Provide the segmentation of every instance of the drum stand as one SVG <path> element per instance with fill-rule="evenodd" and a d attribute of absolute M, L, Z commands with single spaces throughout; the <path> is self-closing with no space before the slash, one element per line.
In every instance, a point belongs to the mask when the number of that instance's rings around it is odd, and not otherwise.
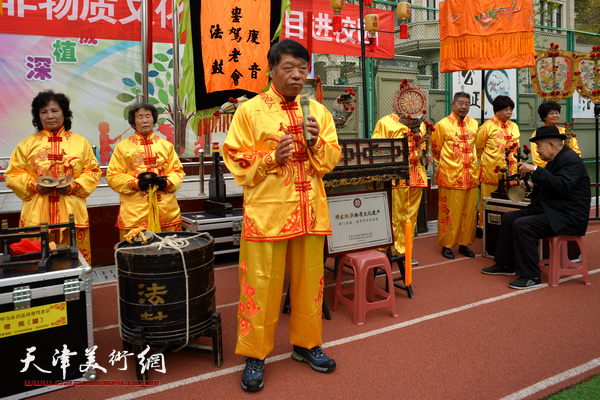
<path fill-rule="evenodd" d="M 55 255 L 69 254 L 71 259 L 78 260 L 78 249 L 76 243 L 76 236 L 75 229 L 74 214 L 69 214 L 69 222 L 65 223 L 49 224 L 44 222 L 37 226 L 33 226 L 13 228 L 8 228 L 7 220 L 2 220 L 0 239 L 3 243 L 3 251 L 1 269 L 7 269 L 17 267 L 31 266 L 38 258 L 38 273 L 46 272 L 52 261 L 51 257 Z M 9 242 L 29 238 L 40 238 L 41 244 L 41 251 L 15 255 L 10 255 Z M 62 228 L 69 228 L 70 238 L 70 245 L 66 248 L 58 248 L 54 250 L 49 250 L 49 232 L 53 229 L 59 229 Z"/>
<path fill-rule="evenodd" d="M 144 327 L 138 327 L 134 329 L 134 336 L 133 343 L 123 340 L 123 351 L 133 353 L 135 361 L 136 377 L 138 381 L 149 381 L 149 376 L 148 374 L 150 367 L 157 358 L 163 358 L 164 363 L 164 356 L 170 352 L 180 350 L 202 354 L 213 355 L 213 363 L 215 367 L 220 367 L 223 362 L 222 329 L 220 312 L 213 312 L 211 320 L 211 327 L 193 338 L 208 337 L 212 339 L 212 346 L 189 343 L 182 347 L 182 343 L 175 343 L 165 344 L 152 354 L 141 355 L 145 348 L 149 346 L 145 342 Z M 142 363 L 145 363 L 144 368 L 142 368 Z"/>

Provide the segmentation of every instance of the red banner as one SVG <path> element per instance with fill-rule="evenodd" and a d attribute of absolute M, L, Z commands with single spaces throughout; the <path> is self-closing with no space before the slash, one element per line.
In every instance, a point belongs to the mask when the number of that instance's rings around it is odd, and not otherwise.
<path fill-rule="evenodd" d="M 286 12 L 282 32 L 282 38 L 292 39 L 301 43 L 313 53 L 361 56 L 360 26 L 361 26 L 359 6 L 346 4 L 342 11 L 342 32 L 332 32 L 333 11 L 327 1 L 295 0 L 291 2 L 291 14 Z M 374 52 L 366 51 L 366 57 L 389 58 L 394 57 L 394 12 L 386 10 L 364 7 L 364 15 L 373 14 L 379 14 L 379 31 L 376 35 L 377 39 L 377 48 Z M 308 32 L 309 20 L 312 15 L 310 44 Z"/>
<path fill-rule="evenodd" d="M 27 34 L 34 35 L 94 39 L 107 39 L 141 41 L 141 31 L 140 12 L 141 0 L 80 0 L 60 1 L 38 0 L 2 0 L 3 17 L 0 21 L 0 33 Z M 153 27 L 153 41 L 169 43 L 173 42 L 172 19 L 172 2 L 167 0 L 154 0 L 152 13 Z M 181 4 L 178 11 L 181 12 L 183 6 Z"/>

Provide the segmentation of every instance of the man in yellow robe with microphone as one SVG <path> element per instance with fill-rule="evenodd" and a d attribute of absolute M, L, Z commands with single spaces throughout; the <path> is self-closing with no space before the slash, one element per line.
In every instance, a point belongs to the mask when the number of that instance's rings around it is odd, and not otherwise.
<path fill-rule="evenodd" d="M 470 95 L 464 92 L 456 92 L 452 104 L 452 114 L 437 123 L 431 137 L 432 156 L 438 165 L 435 181 L 438 186 L 438 243 L 442 248 L 442 256 L 451 259 L 455 258 L 452 248 L 455 244 L 459 244 L 458 252 L 471 259 L 476 256 L 468 247 L 475 239 L 477 215 L 478 173 L 475 143 L 478 125 L 474 119 L 467 116 L 470 108 Z"/>
<path fill-rule="evenodd" d="M 236 353 L 246 357 L 246 366 L 241 378 L 241 387 L 246 391 L 257 391 L 263 388 L 264 360 L 274 346 L 274 335 L 279 316 L 286 265 L 290 278 L 291 312 L 289 326 L 293 360 L 307 362 L 314 370 L 324 373 L 333 371 L 336 366 L 335 361 L 323 353 L 321 348 L 323 285 L 323 252 L 325 235 L 331 234 L 329 211 L 322 177 L 333 169 L 342 157 L 332 116 L 328 110 L 316 101 L 310 101 L 310 115 L 304 115 L 307 137 L 303 131 L 303 114 L 300 107 L 300 93 L 307 78 L 310 54 L 302 45 L 292 40 L 284 40 L 272 46 L 268 53 L 269 72 L 272 83 L 267 91 L 243 103 L 235 113 L 223 147 L 223 160 L 239 186 L 243 186 L 244 202 L 244 222 L 240 251 L 240 298 L 238 317 Z"/>

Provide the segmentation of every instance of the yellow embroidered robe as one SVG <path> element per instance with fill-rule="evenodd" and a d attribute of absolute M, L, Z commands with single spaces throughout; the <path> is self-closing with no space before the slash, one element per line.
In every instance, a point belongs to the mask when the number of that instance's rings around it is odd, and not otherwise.
<path fill-rule="evenodd" d="M 181 215 L 175 193 L 182 185 L 184 176 L 183 167 L 171 143 L 157 136 L 152 132 L 145 138 L 137 132 L 132 136 L 119 142 L 115 148 L 109 163 L 106 176 L 109 186 L 120 194 L 120 209 L 116 225 L 119 229 L 128 230 L 140 227 L 148 227 L 148 211 L 149 197 L 147 191 L 140 191 L 137 176 L 144 172 L 154 172 L 161 176 L 167 176 L 168 185 L 165 191 L 157 191 L 158 205 L 160 218 L 159 222 L 161 227 L 169 227 L 181 224 Z"/>
<path fill-rule="evenodd" d="M 505 149 L 510 147 L 515 144 L 519 145 L 520 132 L 518 126 L 513 122 L 509 120 L 504 123 L 496 115 L 484 123 L 478 131 L 476 141 L 477 156 L 480 161 L 480 167 L 479 182 L 497 186 L 498 182 L 498 172 L 495 172 L 496 167 L 504 168 L 506 164 Z M 516 149 L 515 147 L 509 155 L 509 175 L 517 173 L 517 160 L 515 159 Z"/>
<path fill-rule="evenodd" d="M 421 164 L 420 157 L 422 149 L 425 149 L 425 143 L 422 139 L 426 132 L 424 124 L 421 124 L 419 135 L 409 135 L 408 143 L 409 145 L 409 162 L 410 168 L 409 185 L 408 187 L 405 180 L 401 180 L 398 185 L 394 185 L 392 189 L 392 224 L 394 239 L 394 246 L 399 254 L 405 254 L 406 248 L 406 226 L 407 215 L 410 215 L 413 234 L 417 223 L 417 218 L 424 187 L 427 187 L 427 174 L 425 166 Z M 397 114 L 393 113 L 380 119 L 377 123 L 371 138 L 401 138 L 405 137 L 408 131 L 408 127 L 401 123 Z M 407 198 L 410 206 L 407 211 Z M 413 242 L 411 237 L 411 247 Z"/>
<path fill-rule="evenodd" d="M 435 179 L 436 184 L 443 188 L 464 190 L 478 187 L 478 172 L 475 142 L 478 124 L 475 120 L 467 116 L 462 121 L 453 113 L 440 121 L 435 126 L 435 130 L 431 136 L 431 145 L 432 155 L 438 166 Z"/>
<path fill-rule="evenodd" d="M 294 102 L 288 102 L 271 86 L 269 90 L 242 104 L 235 113 L 223 147 L 223 160 L 239 186 L 243 186 L 244 202 L 244 239 L 251 241 L 270 241 L 290 239 L 304 234 L 323 235 L 332 234 L 327 201 L 322 177 L 333 169 L 341 158 L 341 151 L 332 117 L 328 110 L 316 101 L 310 101 L 310 114 L 315 117 L 320 127 L 319 138 L 312 150 L 307 148 L 302 129 L 302 114 L 298 96 Z M 275 150 L 281 137 L 292 133 L 294 149 L 291 156 L 282 166 L 277 163 Z"/>
<path fill-rule="evenodd" d="M 89 221 L 86 203 L 86 199 L 94 190 L 100 181 L 101 173 L 99 165 L 87 140 L 83 137 L 70 131 L 65 131 L 62 126 L 56 135 L 47 130 L 42 130 L 21 141 L 11 155 L 10 163 L 5 174 L 7 185 L 23 202 L 19 226 L 34 226 L 46 221 L 51 224 L 68 222 L 70 213 L 74 214 L 76 228 L 89 228 Z M 41 195 L 38 191 L 36 181 L 37 177 L 46 175 L 57 177 L 65 175 L 69 175 L 75 178 L 68 195 L 63 195 L 53 191 L 47 195 Z"/>
<path fill-rule="evenodd" d="M 544 167 L 545 169 L 547 162 L 542 160 L 537 152 L 537 146 L 535 142 L 531 142 L 531 151 L 533 164 L 537 166 Z M 572 149 L 581 157 L 581 152 L 578 145 L 577 139 L 574 136 L 569 143 L 569 147 Z M 557 127 L 562 135 L 565 133 L 565 128 L 558 126 Z M 536 136 L 537 130 L 532 133 L 532 138 Z"/>
<path fill-rule="evenodd" d="M 411 187 L 427 187 L 427 175 L 425 166 L 422 165 L 420 161 L 421 150 L 425 149 L 425 142 L 420 139 L 426 134 L 424 123 L 420 128 L 420 135 L 409 135 L 409 141 L 408 139 L 409 149 L 410 179 L 409 183 Z M 382 118 L 378 121 L 372 135 L 372 138 L 402 138 L 406 136 L 409 128 L 400 122 L 397 114 L 393 113 Z M 407 188 L 407 184 L 403 179 L 397 187 Z"/>

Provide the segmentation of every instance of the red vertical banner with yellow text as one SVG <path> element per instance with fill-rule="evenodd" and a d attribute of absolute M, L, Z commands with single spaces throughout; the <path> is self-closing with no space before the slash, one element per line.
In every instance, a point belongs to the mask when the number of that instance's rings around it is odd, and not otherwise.
<path fill-rule="evenodd" d="M 218 1 L 203 1 L 201 5 L 200 17 L 202 57 L 206 90 L 207 93 L 219 91 L 240 89 L 258 93 L 267 85 L 268 81 L 266 72 L 268 68 L 266 55 L 270 47 L 271 1 L 241 0 L 220 0 Z"/>
<path fill-rule="evenodd" d="M 518 68 L 533 66 L 535 53 L 533 33 L 534 25 L 533 4 L 532 0 L 440 0 L 440 53 L 441 63 L 440 72 L 446 72 L 476 70 L 492 70 Z"/>

